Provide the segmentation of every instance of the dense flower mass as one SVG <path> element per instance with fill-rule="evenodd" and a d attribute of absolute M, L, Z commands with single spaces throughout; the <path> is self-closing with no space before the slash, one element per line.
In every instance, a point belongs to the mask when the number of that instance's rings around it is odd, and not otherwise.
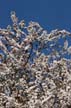
<path fill-rule="evenodd" d="M 36 22 L 32 22 L 32 20 L 27 26 L 24 20 L 19 21 L 17 17 L 15 12 L 11 12 L 11 18 L 13 23 L 12 25 L 8 25 L 7 28 L 3 29 L 0 28 L 0 108 L 71 108 L 71 58 L 70 60 L 71 54 L 71 47 L 70 43 L 71 37 L 71 33 L 65 30 L 53 30 L 49 33 L 45 30 Z"/>

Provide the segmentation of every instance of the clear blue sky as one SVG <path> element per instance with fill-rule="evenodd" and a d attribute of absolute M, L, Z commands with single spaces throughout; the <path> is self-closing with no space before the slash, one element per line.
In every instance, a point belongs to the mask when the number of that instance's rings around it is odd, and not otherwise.
<path fill-rule="evenodd" d="M 63 28 L 68 30 L 71 31 L 71 0 L 0 0 L 0 27 L 5 27 L 11 22 L 10 17 L 10 11 L 15 10 L 19 19 L 23 19 L 23 17 L 26 21 L 27 22 L 32 21 L 30 20 L 35 21 L 36 21 L 40 23 L 43 28 L 44 26 L 44 29 L 50 30 L 58 28 L 63 29 Z"/>

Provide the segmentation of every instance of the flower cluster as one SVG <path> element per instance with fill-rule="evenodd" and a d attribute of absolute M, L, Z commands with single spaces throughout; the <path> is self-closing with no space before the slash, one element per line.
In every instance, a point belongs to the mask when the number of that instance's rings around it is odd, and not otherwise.
<path fill-rule="evenodd" d="M 70 58 L 71 54 L 71 47 L 70 45 L 71 33 L 65 30 L 53 30 L 49 33 L 45 30 L 36 22 L 32 22 L 32 20 L 26 27 L 26 24 L 24 20 L 19 21 L 17 17 L 15 12 L 11 12 L 11 17 L 13 24 L 14 25 L 8 25 L 7 28 L 3 29 L 0 28 L 0 108 L 48 108 L 71 108 L 71 62 Z"/>

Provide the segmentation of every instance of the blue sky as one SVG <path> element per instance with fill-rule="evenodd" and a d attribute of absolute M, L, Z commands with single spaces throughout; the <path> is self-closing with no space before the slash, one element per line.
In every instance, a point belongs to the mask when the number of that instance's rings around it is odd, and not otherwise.
<path fill-rule="evenodd" d="M 71 31 L 71 0 L 0 0 L 0 27 L 5 27 L 11 22 L 10 17 L 10 12 L 12 11 L 16 11 L 17 15 L 19 18 L 20 19 L 25 19 L 27 23 L 28 22 L 32 20 L 33 21 L 39 22 L 43 28 L 48 30 L 49 31 L 53 29 L 59 28 L 60 29 L 66 29 L 70 31 Z"/>

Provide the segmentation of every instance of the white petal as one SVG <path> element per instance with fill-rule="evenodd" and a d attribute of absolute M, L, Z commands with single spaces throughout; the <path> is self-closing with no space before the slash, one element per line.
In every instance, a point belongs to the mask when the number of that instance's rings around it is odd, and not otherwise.
<path fill-rule="evenodd" d="M 71 54 L 71 45 L 68 49 L 68 53 Z"/>
<path fill-rule="evenodd" d="M 30 46 L 31 45 L 27 45 L 25 48 L 25 50 L 28 50 Z"/>
<path fill-rule="evenodd" d="M 67 49 L 68 47 L 68 43 L 67 39 L 64 43 L 64 49 Z"/>

